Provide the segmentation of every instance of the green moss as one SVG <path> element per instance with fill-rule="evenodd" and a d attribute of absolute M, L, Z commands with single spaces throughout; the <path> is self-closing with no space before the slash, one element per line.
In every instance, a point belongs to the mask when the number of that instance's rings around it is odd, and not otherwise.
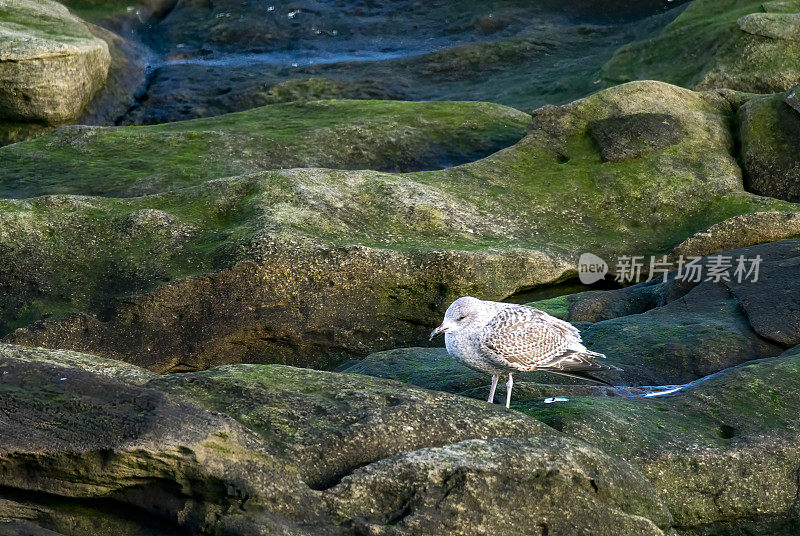
<path fill-rule="evenodd" d="M 485 103 L 457 102 L 318 101 L 307 103 L 278 104 L 218 117 L 143 127 L 71 128 L 53 133 L 28 142 L 0 149 L 0 196 L 21 197 L 58 193 L 113 196 L 141 195 L 200 184 L 210 179 L 269 169 L 304 167 L 376 168 L 391 170 L 435 166 L 475 157 L 516 141 L 522 136 L 530 117 L 513 109 Z"/>
<path fill-rule="evenodd" d="M 663 253 L 693 233 L 734 215 L 761 210 L 793 210 L 795 205 L 742 193 L 730 150 L 729 116 L 698 94 L 661 84 L 644 83 L 621 86 L 572 105 L 562 116 L 572 122 L 561 148 L 538 130 L 514 146 L 475 162 L 442 170 L 397 174 L 363 171 L 305 169 L 253 172 L 288 160 L 304 166 L 336 157 L 349 166 L 364 153 L 392 162 L 398 149 L 395 132 L 418 129 L 420 144 L 466 144 L 518 132 L 528 116 L 503 107 L 478 103 L 423 103 L 380 101 L 337 101 L 276 105 L 237 114 L 168 125 L 87 130 L 71 129 L 0 149 L 0 190 L 15 196 L 62 192 L 106 195 L 163 192 L 128 198 L 60 196 L 0 201 L 0 246 L 13 273 L 34 282 L 3 295 L 0 327 L 4 332 L 43 317 L 81 310 L 110 315 L 118 300 L 184 276 L 212 271 L 249 257 L 249 242 L 257 235 L 282 244 L 297 242 L 324 247 L 361 245 L 409 253 L 449 250 L 525 249 L 542 251 L 566 258 L 588 250 L 605 256 L 624 251 L 645 255 Z M 604 162 L 586 127 L 606 115 L 609 101 L 648 109 L 661 107 L 684 117 L 686 135 L 674 145 L 619 162 Z"/>
<path fill-rule="evenodd" d="M 27 41 L 35 39 L 53 40 L 64 43 L 85 43 L 86 39 L 92 40 L 93 36 L 85 25 L 64 16 L 67 12 L 59 3 L 48 1 L 42 2 L 18 2 L 8 3 L 0 13 L 0 33 L 4 38 L 19 39 L 19 31 L 26 33 Z"/>
<path fill-rule="evenodd" d="M 723 87 L 744 91 L 767 93 L 786 90 L 800 74 L 800 43 L 793 40 L 777 40 L 744 32 L 739 26 L 738 20 L 745 15 L 766 11 L 800 11 L 800 2 L 766 3 L 756 0 L 696 0 L 658 35 L 647 40 L 633 43 L 620 48 L 601 70 L 606 84 L 611 85 L 632 80 L 655 79 L 687 87 L 708 88 Z"/>
<path fill-rule="evenodd" d="M 569 307 L 575 298 L 575 295 L 570 294 L 533 302 L 525 304 L 541 310 L 557 318 L 567 320 L 569 316 Z"/>

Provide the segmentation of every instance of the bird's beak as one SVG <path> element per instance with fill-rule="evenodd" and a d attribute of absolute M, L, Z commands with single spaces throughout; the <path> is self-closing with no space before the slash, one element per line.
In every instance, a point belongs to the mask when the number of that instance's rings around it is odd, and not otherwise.
<path fill-rule="evenodd" d="M 440 325 L 431 332 L 429 340 L 431 340 L 436 336 L 447 331 L 447 329 L 444 325 Z"/>

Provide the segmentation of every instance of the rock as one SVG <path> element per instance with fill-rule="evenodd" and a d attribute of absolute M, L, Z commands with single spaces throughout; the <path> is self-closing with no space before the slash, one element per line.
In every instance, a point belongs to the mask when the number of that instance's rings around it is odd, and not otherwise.
<path fill-rule="evenodd" d="M 587 321 L 596 323 L 581 328 L 584 339 L 591 348 L 606 354 L 625 370 L 617 379 L 624 384 L 681 384 L 746 361 L 777 355 L 786 348 L 800 344 L 800 326 L 795 304 L 800 291 L 796 286 L 799 241 L 795 239 L 721 252 L 720 256 L 731 260 L 730 280 L 694 282 L 676 280 L 674 271 L 666 284 L 657 280 L 614 291 L 575 294 L 568 307 L 567 319 L 573 322 Z M 754 274 L 739 281 L 734 272 L 739 256 L 749 259 L 759 258 L 757 281 L 753 281 Z M 712 254 L 701 262 L 705 267 L 717 256 Z"/>
<path fill-rule="evenodd" d="M 0 498 L 0 536 L 53 536 L 77 534 L 117 534 L 121 536 L 176 536 L 176 527 L 151 515 L 142 515 L 142 511 L 131 511 L 133 508 L 114 504 L 109 501 L 86 500 L 38 496 L 34 494 L 13 490 L 4 492 L 8 498 Z"/>
<path fill-rule="evenodd" d="M 682 298 L 640 314 L 612 319 L 593 324 L 582 330 L 582 335 L 589 349 L 606 354 L 610 363 L 622 368 L 623 372 L 608 373 L 602 376 L 615 384 L 630 385 L 666 385 L 683 384 L 737 364 L 767 356 L 778 355 L 784 348 L 772 341 L 764 341 L 748 322 L 741 309 L 740 301 L 731 297 L 724 286 L 704 283 L 694 288 Z"/>
<path fill-rule="evenodd" d="M 591 525 L 597 534 L 654 534 L 670 534 L 671 517 L 651 485 L 627 463 L 552 430 L 536 420 L 501 407 L 364 376 L 320 372 L 280 366 L 228 366 L 197 373 L 158 377 L 141 386 L 123 383 L 104 372 L 106 359 L 92 365 L 90 356 L 80 356 L 81 368 L 75 368 L 58 353 L 43 361 L 41 353 L 30 361 L 26 349 L 6 347 L 11 354 L 0 357 L 3 434 L 0 438 L 0 522 L 0 530 L 20 528 L 34 534 L 74 534 L 83 529 L 134 535 L 192 533 L 247 535 L 261 534 L 347 536 L 362 534 L 437 534 L 441 521 L 454 528 L 454 534 L 486 534 L 497 527 L 509 533 L 528 533 L 532 523 L 565 530 Z M 499 502 L 480 500 L 486 494 L 507 499 Z"/>
<path fill-rule="evenodd" d="M 381 380 L 360 375 L 331 373 L 273 365 L 234 365 L 194 373 L 167 375 L 153 380 L 146 385 L 190 401 L 212 411 L 227 413 L 263 437 L 263 445 L 271 453 L 297 469 L 302 480 L 313 489 L 322 490 L 330 488 L 357 468 L 393 455 L 426 447 L 440 446 L 465 440 L 501 437 L 552 436 L 552 432 L 537 421 L 486 403 L 411 387 L 406 384 Z"/>
<path fill-rule="evenodd" d="M 28 521 L 10 521 L 6 522 L 0 522 L 0 535 L 5 536 L 18 536 L 23 533 L 27 536 L 64 536 L 57 533 L 40 527 Z"/>
<path fill-rule="evenodd" d="M 798 90 L 800 90 L 800 84 L 790 89 L 786 94 L 784 101 L 785 102 L 796 111 L 800 114 L 800 98 L 798 95 Z"/>
<path fill-rule="evenodd" d="M 615 3 L 613 9 L 597 1 L 574 3 L 566 15 L 559 3 L 515 4 L 494 4 L 488 14 L 486 4 L 427 4 L 412 0 L 399 0 L 390 4 L 376 3 L 349 8 L 322 3 L 312 5 L 280 5 L 260 0 L 246 3 L 222 0 L 213 3 L 179 2 L 173 10 L 147 21 L 149 42 L 163 58 L 150 77 L 145 98 L 121 119 L 121 124 L 152 124 L 212 116 L 288 100 L 329 98 L 427 100 L 485 100 L 529 110 L 545 104 L 561 104 L 598 90 L 596 71 L 620 43 L 645 38 L 659 30 L 677 15 L 681 8 L 666 10 L 685 0 Z M 111 12 L 116 4 L 94 8 Z M 85 0 L 70 0 L 70 5 L 86 4 Z"/>
<path fill-rule="evenodd" d="M 671 256 L 676 259 L 681 255 L 685 257 L 694 256 L 704 256 L 729 250 L 765 243 L 800 237 L 800 214 L 793 212 L 757 212 L 749 214 L 745 214 L 725 220 L 691 236 L 673 249 Z"/>
<path fill-rule="evenodd" d="M 224 151 L 199 148 L 192 141 L 206 134 L 181 133 L 172 138 L 175 148 L 158 149 L 148 142 L 144 149 L 189 154 L 191 175 L 156 174 L 160 159 L 150 161 L 155 168 L 121 170 L 117 151 L 95 153 L 127 130 L 66 129 L 62 134 L 0 149 L 10 165 L 0 168 L 26 180 L 0 178 L 13 191 L 93 193 L 138 187 L 165 192 L 123 199 L 60 194 L 3 203 L 0 247 L 7 264 L 0 277 L 8 289 L 0 298 L 3 335 L 18 343 L 74 349 L 130 361 L 158 372 L 195 370 L 219 364 L 254 361 L 331 368 L 346 360 L 395 347 L 424 344 L 449 303 L 462 294 L 500 300 L 524 290 L 574 277 L 577 256 L 588 250 L 608 259 L 630 251 L 643 255 L 665 253 L 689 235 L 738 214 L 769 210 L 793 210 L 794 204 L 749 195 L 742 190 L 740 171 L 731 155 L 730 104 L 715 93 L 698 93 L 655 82 L 625 84 L 569 105 L 536 111 L 525 139 L 482 160 L 442 170 L 398 175 L 362 170 L 298 169 L 256 172 L 232 177 Z M 651 112 L 679 118 L 685 135 L 678 143 L 620 162 L 605 162 L 587 130 L 590 122 Z M 81 170 L 44 180 L 36 172 L 59 163 L 78 152 L 97 165 L 94 175 Z M 384 105 L 391 111 L 458 108 L 456 104 L 370 103 L 359 113 L 374 117 Z M 308 146 L 305 163 L 335 154 L 333 141 Z M 390 119 L 374 138 L 378 147 L 399 128 Z M 309 131 L 301 129 L 280 141 L 284 147 L 307 139 Z M 145 225 L 131 225 L 143 214 L 159 214 Z M 343 103 L 356 124 L 359 104 Z M 214 119 L 214 130 L 231 117 Z M 371 153 L 366 143 L 354 154 Z M 283 105 L 289 119 L 295 105 Z M 319 105 L 296 105 L 299 112 Z M 333 128 L 329 140 L 340 140 Z"/>
<path fill-rule="evenodd" d="M 52 130 L 52 126 L 36 123 L 0 121 L 0 146 L 2 146 L 28 140 L 36 137 Z"/>
<path fill-rule="evenodd" d="M 645 152 L 670 146 L 679 142 L 684 136 L 679 120 L 667 114 L 654 114 L 644 113 L 618 117 L 614 117 L 590 123 L 589 130 L 593 137 L 600 147 L 604 162 L 610 162 L 622 160 L 639 156 Z"/>
<path fill-rule="evenodd" d="M 742 159 L 745 176 L 745 187 L 750 191 L 758 194 L 791 201 L 800 200 L 800 119 L 800 114 L 785 102 L 785 95 L 780 94 L 753 99 L 739 109 L 739 113 Z"/>
<path fill-rule="evenodd" d="M 314 167 L 400 171 L 440 168 L 480 158 L 516 142 L 524 135 L 529 116 L 512 108 L 486 103 L 319 101 L 310 103 L 278 104 L 214 118 L 181 122 L 144 129 L 125 127 L 64 127 L 31 143 L 0 150 L 0 194 L 10 197 L 23 197 L 54 193 L 72 193 L 120 197 L 159 193 L 166 189 L 201 184 L 207 180 L 271 169 Z"/>
<path fill-rule="evenodd" d="M 758 36 L 767 37 L 773 39 L 794 41 L 800 39 L 800 14 L 796 13 L 752 13 L 738 19 L 737 24 L 742 31 Z"/>
<path fill-rule="evenodd" d="M 605 84 L 616 84 L 630 80 L 654 79 L 696 89 L 726 88 L 752 93 L 772 93 L 784 91 L 795 85 L 800 77 L 800 42 L 797 38 L 798 13 L 800 6 L 796 1 L 782 2 L 698 0 L 692 3 L 656 37 L 622 46 L 602 68 L 602 77 Z"/>
<path fill-rule="evenodd" d="M 337 370 L 345 373 L 365 375 L 395 380 L 429 389 L 456 393 L 487 386 L 489 376 L 472 370 L 452 359 L 444 348 L 431 348 L 415 347 L 413 348 L 399 348 L 371 354 L 363 359 L 347 365 Z"/>
<path fill-rule="evenodd" d="M 279 463 L 259 446 L 258 436 L 228 417 L 208 412 L 149 388 L 130 385 L 106 376 L 67 366 L 27 360 L 22 351 L 15 357 L 0 357 L 4 433 L 0 443 L 3 491 L 15 489 L 14 498 L 53 504 L 53 499 L 77 501 L 99 497 L 113 504 L 142 510 L 187 532 L 212 532 L 219 518 L 241 510 L 244 504 L 255 506 L 277 501 L 285 517 L 294 512 L 308 522 L 320 511 L 308 502 L 314 493 L 299 482 L 296 471 Z"/>
<path fill-rule="evenodd" d="M 741 365 L 695 383 L 672 395 L 657 397 L 571 399 L 559 404 L 532 404 L 528 412 L 560 430 L 583 439 L 607 452 L 623 457 L 643 471 L 667 503 L 677 526 L 711 529 L 727 527 L 748 528 L 762 534 L 792 534 L 796 521 L 797 472 L 800 467 L 797 430 L 797 378 L 800 373 L 800 356 L 795 348 L 780 356 Z"/>
<path fill-rule="evenodd" d="M 87 27 L 93 35 L 107 43 L 110 56 L 110 63 L 105 82 L 83 110 L 77 122 L 83 125 L 112 125 L 137 102 L 137 96 L 146 84 L 146 76 L 148 65 L 148 50 L 134 39 L 126 39 L 104 28 L 87 23 Z"/>
<path fill-rule="evenodd" d="M 520 439 L 471 440 L 437 448 L 422 449 L 369 465 L 356 471 L 331 490 L 332 500 L 355 519 L 356 530 L 366 535 L 441 535 L 441 527 L 446 526 L 450 535 L 485 535 L 499 533 L 516 533 L 524 526 L 524 534 L 576 534 L 590 527 L 591 533 L 599 535 L 635 534 L 640 535 L 662 535 L 670 524 L 670 515 L 657 498 L 649 483 L 627 467 L 595 450 L 569 440 L 537 437 Z"/>
<path fill-rule="evenodd" d="M 55 124 L 76 119 L 106 78 L 111 60 L 107 44 L 94 36 L 86 25 L 59 3 L 49 0 L 17 0 L 5 3 L 6 15 L 0 29 L 0 119 Z"/>
<path fill-rule="evenodd" d="M 121 361 L 94 356 L 66 350 L 54 350 L 39 348 L 32 348 L 0 343 L 0 359 L 19 359 L 29 363 L 40 363 L 95 373 L 131 385 L 137 386 L 142 385 L 153 379 L 156 375 L 141 368 Z"/>

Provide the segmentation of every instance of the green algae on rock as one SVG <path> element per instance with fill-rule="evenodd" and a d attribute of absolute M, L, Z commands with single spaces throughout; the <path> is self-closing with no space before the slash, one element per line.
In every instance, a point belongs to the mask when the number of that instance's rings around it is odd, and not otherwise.
<path fill-rule="evenodd" d="M 775 94 L 751 99 L 738 110 L 740 129 L 742 160 L 746 188 L 753 193 L 793 201 L 800 200 L 800 120 L 800 113 L 786 102 L 787 94 Z"/>
<path fill-rule="evenodd" d="M 800 76 L 800 42 L 795 31 L 800 15 L 800 2 L 793 0 L 782 2 L 764 2 L 757 0 L 696 0 L 657 36 L 621 47 L 602 69 L 602 76 L 606 84 L 615 84 L 636 79 L 655 79 L 696 89 L 728 88 L 747 92 L 770 93 L 783 91 L 796 84 Z"/>
<path fill-rule="evenodd" d="M 226 413 L 262 436 L 265 447 L 274 455 L 297 468 L 304 482 L 315 489 L 326 489 L 357 468 L 396 454 L 425 447 L 440 446 L 468 439 L 484 439 L 496 437 L 552 436 L 553 432 L 535 420 L 475 401 L 412 387 L 406 384 L 355 375 L 326 372 L 275 365 L 254 365 L 245 364 L 219 367 L 195 373 L 165 375 L 152 380 L 146 385 L 195 403 L 209 410 Z"/>
<path fill-rule="evenodd" d="M 530 404 L 525 411 L 560 430 L 583 439 L 607 452 L 623 457 L 642 470 L 667 503 L 678 527 L 729 526 L 796 517 L 795 500 L 798 491 L 797 472 L 800 467 L 800 453 L 797 448 L 798 410 L 797 378 L 800 373 L 800 354 L 795 348 L 779 356 L 744 364 L 695 383 L 670 396 L 650 398 L 574 398 L 558 405 Z"/>
<path fill-rule="evenodd" d="M 499 525 L 510 533 L 525 533 L 534 521 L 557 527 L 577 527 L 590 521 L 599 534 L 617 534 L 619 526 L 629 527 L 632 534 L 660 536 L 668 534 L 672 518 L 652 486 L 630 464 L 607 455 L 581 441 L 568 438 L 528 416 L 447 394 L 430 392 L 387 380 L 278 366 L 234 365 L 197 373 L 156 378 L 140 387 L 66 364 L 52 365 L 40 354 L 28 360 L 27 349 L 6 347 L 10 354 L 0 356 L 4 432 L 0 438 L 0 466 L 4 475 L 0 498 L 0 530 L 19 526 L 33 534 L 76 533 L 82 528 L 102 527 L 137 536 L 136 526 L 113 515 L 123 510 L 146 518 L 150 534 L 200 533 L 239 536 L 278 534 L 289 536 L 357 536 L 381 527 L 398 536 L 428 534 L 445 521 L 455 534 L 488 535 Z M 517 501 L 516 514 L 508 517 L 505 502 L 485 501 L 475 509 L 475 492 L 481 490 Z M 538 498 L 544 493 L 580 499 L 559 504 L 557 511 Z M 71 519 L 55 512 L 69 501 Z M 81 363 L 92 369 L 91 356 L 82 356 Z M 406 512 L 396 506 L 412 497 Z"/>
<path fill-rule="evenodd" d="M 403 171 L 438 168 L 479 158 L 516 142 L 524 135 L 530 116 L 514 109 L 489 103 L 453 102 L 331 101 L 279 104 L 211 118 L 144 127 L 65 127 L 31 142 L 0 149 L 0 195 L 7 197 L 28 197 L 45 194 L 68 193 L 117 197 L 151 194 L 186 186 L 199 185 L 208 180 L 272 169 L 310 167 Z"/>
<path fill-rule="evenodd" d="M 609 257 L 634 251 L 643 255 L 666 252 L 688 236 L 735 215 L 766 210 L 795 210 L 791 203 L 744 193 L 740 171 L 731 153 L 730 104 L 716 93 L 699 93 L 656 82 L 639 82 L 616 87 L 562 107 L 538 109 L 523 141 L 479 161 L 442 170 L 402 174 L 344 170 L 298 169 L 262 172 L 181 187 L 165 177 L 161 193 L 125 199 L 63 195 L 4 201 L 0 237 L 8 268 L 3 277 L 25 282 L 2 296 L 5 332 L 47 318 L 44 322 L 13 334 L 13 341 L 34 345 L 61 346 L 126 359 L 159 371 L 195 369 L 227 362 L 258 360 L 327 367 L 359 354 L 422 342 L 448 302 L 465 293 L 498 300 L 522 290 L 574 277 L 574 261 L 583 250 Z M 587 128 L 595 120 L 661 112 L 680 119 L 683 136 L 677 143 L 648 149 L 636 157 L 606 163 Z M 37 141 L 0 149 L 23 162 L 72 153 L 56 135 Z M 77 190 L 81 183 L 56 181 L 55 187 Z M 368 116 L 382 103 L 365 103 Z M 78 147 L 93 140 L 75 137 Z M 386 103 L 393 110 L 405 103 Z"/>

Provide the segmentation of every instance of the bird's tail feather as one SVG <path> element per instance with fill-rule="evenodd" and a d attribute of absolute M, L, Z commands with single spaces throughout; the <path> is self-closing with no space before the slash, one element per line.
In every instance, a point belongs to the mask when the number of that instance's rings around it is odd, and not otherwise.
<path fill-rule="evenodd" d="M 580 379 L 587 380 L 599 383 L 612 387 L 616 387 L 616 386 L 585 371 L 561 371 L 551 370 L 550 372 L 566 376 Z"/>

